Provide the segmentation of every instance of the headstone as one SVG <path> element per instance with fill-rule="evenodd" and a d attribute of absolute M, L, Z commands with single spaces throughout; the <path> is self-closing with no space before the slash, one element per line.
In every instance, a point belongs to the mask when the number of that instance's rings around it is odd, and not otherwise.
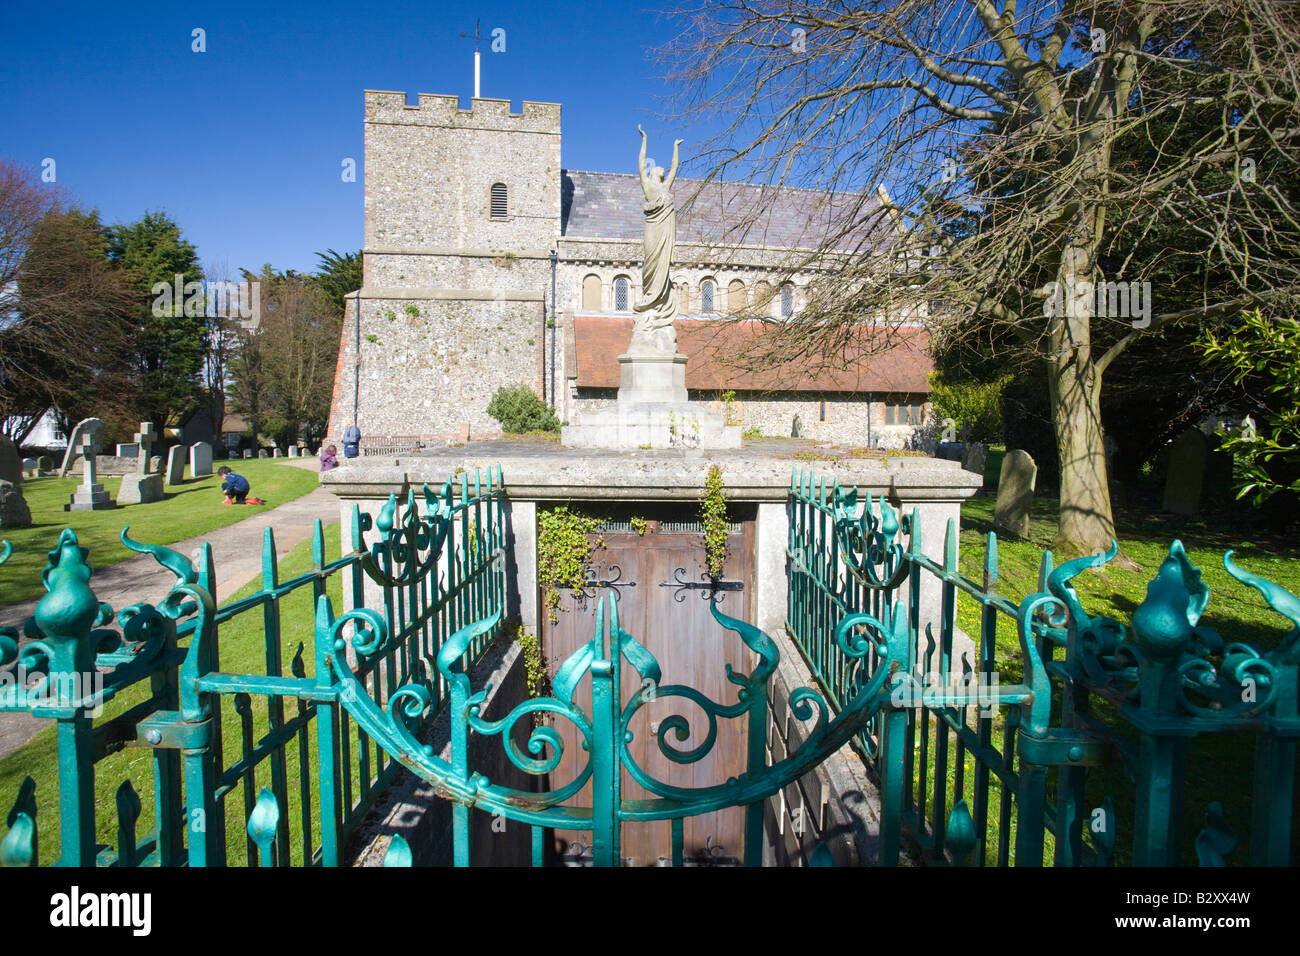
<path fill-rule="evenodd" d="M 212 474 L 213 452 L 212 444 L 200 441 L 190 446 L 189 451 L 189 461 L 191 477 L 208 476 Z"/>
<path fill-rule="evenodd" d="M 147 474 L 162 474 L 163 460 L 161 456 L 153 456 L 149 458 Z"/>
<path fill-rule="evenodd" d="M 300 448 L 296 445 L 291 445 L 288 449 L 288 453 L 287 457 L 292 458 L 296 458 L 300 457 Z"/>
<path fill-rule="evenodd" d="M 90 455 L 97 454 L 100 449 L 103 437 L 104 423 L 96 418 L 84 419 L 76 425 L 71 436 L 59 473 L 59 477 L 65 477 L 79 455 L 83 453 L 83 447 L 82 436 L 89 434 L 92 439 L 90 446 Z"/>
<path fill-rule="evenodd" d="M 22 495 L 20 487 L 14 483 L 7 480 L 0 479 L 0 529 L 31 527 L 32 522 L 30 509 Z"/>
<path fill-rule="evenodd" d="M 1198 429 L 1189 427 L 1176 438 L 1169 454 L 1167 476 L 1163 504 L 1163 511 L 1184 515 L 1194 515 L 1199 511 L 1208 451 L 1206 438 Z"/>
<path fill-rule="evenodd" d="M 118 504 L 141 504 L 157 502 L 163 499 L 164 476 L 160 474 L 144 473 L 137 472 L 122 477 L 117 500 Z"/>
<path fill-rule="evenodd" d="M 151 468 L 152 462 L 152 447 L 156 442 L 157 436 L 152 422 L 142 422 L 140 431 L 133 435 L 138 446 L 138 457 L 139 461 L 138 472 L 142 474 L 161 472 L 161 460 L 157 469 Z"/>
<path fill-rule="evenodd" d="M 260 459 L 264 459 L 268 457 L 268 451 L 264 448 L 259 448 L 257 457 Z"/>
<path fill-rule="evenodd" d="M 24 476 L 29 478 L 36 477 L 39 470 L 38 463 L 35 458 L 23 458 L 21 468 Z"/>
<path fill-rule="evenodd" d="M 83 482 L 73 494 L 68 505 L 63 506 L 65 511 L 106 510 L 114 508 L 114 503 L 105 489 L 96 479 L 96 460 L 94 449 L 97 439 L 91 430 L 80 431 L 79 443 L 76 449 L 69 445 L 68 457 L 78 450 L 81 455 L 83 470 Z"/>
<path fill-rule="evenodd" d="M 37 465 L 38 473 L 42 475 L 50 475 L 53 471 L 53 462 L 49 455 L 44 455 L 37 458 Z"/>
<path fill-rule="evenodd" d="M 140 444 L 134 443 L 120 443 L 115 446 L 115 456 L 125 458 L 138 458 L 140 451 Z"/>
<path fill-rule="evenodd" d="M 172 485 L 179 485 L 183 483 L 186 460 L 185 447 L 181 445 L 174 445 L 169 449 L 167 461 L 166 483 Z"/>
<path fill-rule="evenodd" d="M 0 435 L 0 480 L 9 481 L 21 489 L 22 481 L 22 463 L 14 444 L 7 438 Z"/>
<path fill-rule="evenodd" d="M 245 449 L 243 452 L 243 459 L 249 459 L 253 458 L 253 453 L 251 449 Z"/>
<path fill-rule="evenodd" d="M 988 446 L 980 442 L 974 442 L 965 444 L 961 459 L 962 469 L 983 476 L 986 467 L 988 455 Z"/>
<path fill-rule="evenodd" d="M 273 448 L 272 457 L 277 458 L 282 457 L 282 453 L 279 447 L 277 446 Z"/>
<path fill-rule="evenodd" d="M 959 442 L 939 442 L 936 446 L 935 457 L 944 460 L 961 461 L 963 456 L 963 443 Z"/>
<path fill-rule="evenodd" d="M 1023 538 L 1028 536 L 1036 481 L 1036 464 L 1028 453 L 1018 448 L 1007 452 L 1002 461 L 995 511 L 995 528 Z"/>

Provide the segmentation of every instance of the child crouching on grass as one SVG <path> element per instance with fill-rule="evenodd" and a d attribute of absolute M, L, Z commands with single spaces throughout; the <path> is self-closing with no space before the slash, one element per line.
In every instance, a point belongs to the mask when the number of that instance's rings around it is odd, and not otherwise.
<path fill-rule="evenodd" d="M 250 486 L 246 478 L 233 472 L 228 466 L 223 466 L 218 470 L 218 474 L 222 479 L 222 491 L 225 496 L 224 504 L 246 504 L 261 505 L 265 503 L 256 497 L 248 498 Z"/>

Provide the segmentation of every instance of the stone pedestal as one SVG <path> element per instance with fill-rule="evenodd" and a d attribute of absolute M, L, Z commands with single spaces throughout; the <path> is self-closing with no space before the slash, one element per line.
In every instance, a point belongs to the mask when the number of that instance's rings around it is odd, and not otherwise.
<path fill-rule="evenodd" d="M 89 485 L 83 484 L 79 486 L 72 496 L 69 504 L 64 506 L 64 511 L 101 510 L 109 510 L 114 508 L 115 504 L 102 484 L 96 483 Z"/>
<path fill-rule="evenodd" d="M 123 476 L 117 499 L 119 504 L 138 503 L 152 503 L 163 499 L 163 492 L 164 476 L 160 474 L 137 474 Z"/>
<path fill-rule="evenodd" d="M 723 414 L 689 401 L 685 382 L 686 356 L 673 352 L 630 352 L 619 356 L 621 382 L 616 405 L 579 414 L 573 423 L 562 428 L 561 444 L 568 447 L 643 449 L 693 448 L 708 449 L 741 447 L 741 425 L 726 425 Z"/>

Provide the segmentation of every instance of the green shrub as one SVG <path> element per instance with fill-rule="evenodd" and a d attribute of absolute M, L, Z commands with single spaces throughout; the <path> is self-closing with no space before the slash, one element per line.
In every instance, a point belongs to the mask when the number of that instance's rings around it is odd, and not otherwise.
<path fill-rule="evenodd" d="M 535 431 L 560 432 L 560 422 L 552 409 L 539 399 L 530 387 L 522 383 L 514 387 L 503 386 L 496 391 L 487 409 L 487 413 L 499 422 L 506 433 L 522 433 Z"/>
<path fill-rule="evenodd" d="M 945 383 L 942 373 L 935 372 L 930 375 L 931 395 L 938 431 L 941 436 L 947 419 L 951 419 L 955 428 L 954 439 L 962 441 L 997 442 L 1003 441 L 1002 392 L 1013 376 L 1006 375 L 987 383 L 973 381 Z"/>

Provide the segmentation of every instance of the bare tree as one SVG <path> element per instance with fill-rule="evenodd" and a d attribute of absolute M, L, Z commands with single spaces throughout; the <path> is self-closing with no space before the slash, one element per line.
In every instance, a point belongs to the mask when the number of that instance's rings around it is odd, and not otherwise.
<path fill-rule="evenodd" d="M 47 409 L 53 407 L 62 425 L 92 412 L 107 418 L 130 409 L 133 400 L 124 359 L 128 340 L 126 317 L 138 298 L 107 257 L 107 231 L 96 214 L 64 207 L 60 195 L 48 191 L 20 166 L 4 160 L 0 165 L 0 419 L 14 441 L 20 444 Z"/>
<path fill-rule="evenodd" d="M 677 118 L 726 123 L 702 152 L 710 177 L 812 187 L 826 194 L 827 229 L 818 249 L 789 259 L 789 269 L 820 267 L 832 271 L 802 316 L 773 328 L 761 356 L 775 362 L 797 354 L 835 363 L 863 328 L 921 320 L 940 338 L 997 321 L 1014 348 L 1046 366 L 1060 468 L 1059 550 L 1085 554 L 1108 546 L 1114 535 L 1099 405 L 1104 374 L 1132 343 L 1174 322 L 1235 315 L 1255 303 L 1275 307 L 1298 287 L 1300 222 L 1294 183 L 1300 178 L 1300 33 L 1296 4 L 1261 0 L 904 0 L 858 3 L 728 0 L 678 12 L 685 26 L 664 52 L 680 95 L 673 106 Z M 1138 257 L 1143 237 L 1175 221 L 1186 246 Z"/>

